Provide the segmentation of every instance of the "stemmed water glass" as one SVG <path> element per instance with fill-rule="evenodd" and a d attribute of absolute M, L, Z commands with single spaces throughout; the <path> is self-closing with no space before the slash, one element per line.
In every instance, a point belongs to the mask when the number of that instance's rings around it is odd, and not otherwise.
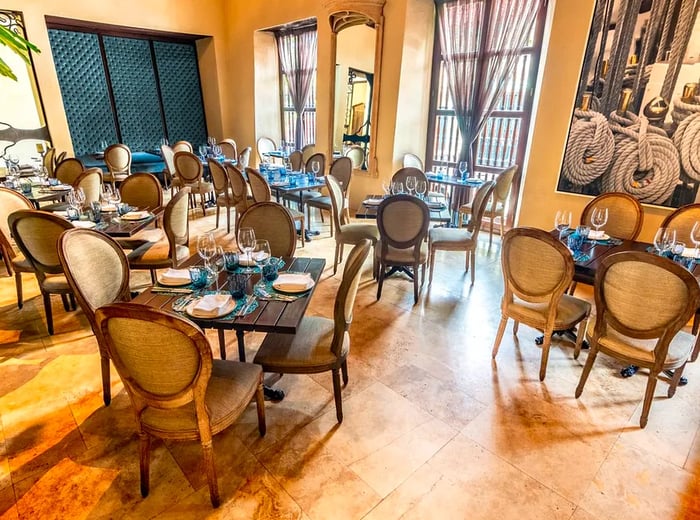
<path fill-rule="evenodd" d="M 83 207 L 86 201 L 86 195 L 82 187 L 80 187 L 76 189 L 75 188 L 74 193 L 75 201 L 80 211 L 82 212 Z"/>
<path fill-rule="evenodd" d="M 261 273 L 262 273 L 264 267 L 269 261 L 271 256 L 269 242 L 263 239 L 256 239 L 255 242 L 252 254 L 253 258 Z"/>
<path fill-rule="evenodd" d="M 225 257 L 223 249 L 221 246 L 215 246 L 213 250 L 213 255 L 210 260 L 210 268 L 213 273 L 215 277 L 216 283 L 216 294 L 220 294 L 219 279 L 220 273 L 224 270 L 225 266 Z"/>
<path fill-rule="evenodd" d="M 419 198 L 424 199 L 427 189 L 427 182 L 424 180 L 418 180 L 416 183 L 415 189 L 416 193 Z"/>
<path fill-rule="evenodd" d="M 562 210 L 556 212 L 555 219 L 555 227 L 559 232 L 559 239 L 561 240 L 565 231 L 569 229 L 571 225 L 571 211 L 560 211 Z"/>
<path fill-rule="evenodd" d="M 391 190 L 393 195 L 402 194 L 404 193 L 404 187 L 402 182 L 398 181 L 393 181 L 391 185 Z"/>
<path fill-rule="evenodd" d="M 693 256 L 696 260 L 698 258 L 700 251 L 700 221 L 696 221 L 694 224 L 690 234 L 690 238 L 693 243 L 695 247 Z"/>
<path fill-rule="evenodd" d="M 238 246 L 244 254 L 246 260 L 246 267 L 243 272 L 250 273 L 255 272 L 250 267 L 251 253 L 254 249 L 256 240 L 254 229 L 247 227 L 243 227 L 239 229 L 237 238 Z"/>
<path fill-rule="evenodd" d="M 203 260 L 205 269 L 210 269 L 209 262 L 212 259 L 216 252 L 216 244 L 215 239 L 212 233 L 208 232 L 198 236 L 197 243 L 197 250 L 199 255 Z"/>
<path fill-rule="evenodd" d="M 416 177 L 414 176 L 408 176 L 405 181 L 405 185 L 406 189 L 409 194 L 415 193 L 416 185 Z"/>
<path fill-rule="evenodd" d="M 661 227 L 658 228 L 654 238 L 654 246 L 659 256 L 662 256 L 665 252 L 673 250 L 676 240 L 676 229 Z"/>
<path fill-rule="evenodd" d="M 311 170 L 313 173 L 314 177 L 318 177 L 319 171 L 320 173 L 320 165 L 319 161 L 314 160 L 311 164 Z"/>
<path fill-rule="evenodd" d="M 384 193 L 386 196 L 391 195 L 392 187 L 391 183 L 389 181 L 385 180 L 383 181 L 382 182 L 382 186 Z"/>
<path fill-rule="evenodd" d="M 464 180 L 465 178 L 466 180 L 466 175 L 468 168 L 467 162 L 465 161 L 460 161 L 458 164 L 458 170 L 460 174 L 460 179 Z"/>
<path fill-rule="evenodd" d="M 598 207 L 593 210 L 591 217 L 591 223 L 595 228 L 597 238 L 600 234 L 600 228 L 604 226 L 608 220 L 608 208 L 604 207 Z"/>

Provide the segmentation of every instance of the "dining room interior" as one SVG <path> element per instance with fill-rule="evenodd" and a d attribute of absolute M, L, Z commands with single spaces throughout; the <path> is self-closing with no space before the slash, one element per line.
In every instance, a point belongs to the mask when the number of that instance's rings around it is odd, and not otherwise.
<path fill-rule="evenodd" d="M 700 208 L 694 157 L 685 153 L 700 103 L 700 0 L 348 0 L 242 2 L 222 0 L 88 2 L 84 0 L 6 0 L 0 4 L 0 26 L 32 43 L 29 52 L 0 45 L 0 59 L 18 78 L 0 75 L 0 511 L 1 518 L 213 518 L 380 519 L 407 518 L 700 519 L 700 363 Z M 617 175 L 629 155 L 636 160 L 626 184 Z"/>

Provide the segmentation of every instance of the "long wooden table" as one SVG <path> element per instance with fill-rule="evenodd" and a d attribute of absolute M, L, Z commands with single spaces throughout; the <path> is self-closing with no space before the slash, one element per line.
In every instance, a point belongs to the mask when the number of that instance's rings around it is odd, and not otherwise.
<path fill-rule="evenodd" d="M 293 301 L 266 301 L 258 300 L 258 307 L 251 313 L 244 316 L 221 319 L 201 319 L 182 314 L 202 328 L 210 328 L 218 330 L 221 358 L 226 359 L 224 330 L 236 330 L 239 359 L 245 362 L 245 350 L 244 335 L 246 331 L 295 334 L 307 308 L 316 286 L 316 284 L 309 292 Z M 317 284 L 325 265 L 325 258 L 315 258 L 295 257 L 293 258 L 284 258 L 285 264 L 281 271 L 308 272 Z M 154 293 L 150 288 L 133 299 L 134 302 L 173 312 L 173 303 L 183 295 L 175 290 L 171 293 L 163 292 Z M 260 274 L 257 272 L 249 275 L 247 294 L 251 294 L 254 286 L 260 279 Z M 202 262 L 198 255 L 193 255 L 180 267 L 199 266 Z M 219 287 L 228 292 L 227 281 L 228 274 L 224 271 L 219 276 Z M 216 284 L 212 284 L 207 289 L 213 289 Z"/>

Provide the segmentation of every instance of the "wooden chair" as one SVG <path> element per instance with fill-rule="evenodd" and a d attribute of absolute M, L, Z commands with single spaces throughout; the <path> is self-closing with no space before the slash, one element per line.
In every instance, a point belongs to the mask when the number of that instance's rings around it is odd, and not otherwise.
<path fill-rule="evenodd" d="M 332 219 L 335 223 L 335 242 L 336 242 L 334 259 L 333 274 L 336 275 L 338 263 L 342 262 L 344 245 L 347 244 L 355 245 L 359 243 L 363 240 L 369 240 L 372 246 L 375 247 L 379 239 L 379 229 L 375 223 L 349 223 L 344 208 L 345 200 L 339 180 L 334 175 L 328 175 L 326 179 L 332 211 Z M 373 273 L 376 277 L 376 253 L 373 257 L 373 262 L 374 266 Z"/>
<path fill-rule="evenodd" d="M 81 161 L 75 158 L 66 158 L 57 164 L 54 171 L 56 177 L 62 184 L 73 185 L 76 180 L 85 169 Z"/>
<path fill-rule="evenodd" d="M 58 256 L 57 246 L 59 237 L 63 231 L 74 228 L 72 224 L 63 218 L 48 212 L 35 210 L 19 210 L 9 214 L 8 221 L 11 234 L 20 250 L 31 266 L 36 277 L 42 297 L 47 321 L 47 327 L 49 335 L 53 335 L 54 331 L 52 315 L 51 294 L 60 294 L 66 311 L 75 309 L 75 301 Z"/>
<path fill-rule="evenodd" d="M 42 164 L 48 174 L 48 176 L 52 178 L 56 176 L 54 171 L 56 164 L 56 149 L 52 147 L 45 152 L 43 159 Z"/>
<path fill-rule="evenodd" d="M 163 205 L 163 192 L 159 181 L 157 177 L 150 173 L 140 172 L 142 173 L 134 173 L 124 180 L 120 188 L 121 201 L 141 210 L 146 210 L 154 212 L 160 211 Z"/>
<path fill-rule="evenodd" d="M 349 220 L 348 202 L 347 197 L 353 169 L 351 160 L 347 157 L 341 157 L 332 162 L 328 173 L 335 178 L 341 188 L 343 200 L 344 222 Z M 308 199 L 305 203 L 307 206 L 307 217 L 309 222 L 311 221 L 310 212 L 310 208 L 317 208 L 321 215 L 321 220 L 323 223 L 323 211 L 333 212 L 330 196 L 321 196 Z M 332 238 L 334 231 L 334 219 L 331 217 L 330 234 Z"/>
<path fill-rule="evenodd" d="M 296 226 L 287 208 L 275 202 L 270 201 L 253 204 L 240 216 L 237 223 L 236 234 L 241 227 L 249 227 L 254 229 L 256 238 L 264 239 L 269 242 L 271 255 L 278 257 L 293 257 L 296 249 Z"/>
<path fill-rule="evenodd" d="M 371 241 L 363 240 L 354 247 L 349 256 L 344 271 L 342 281 L 336 295 L 334 306 L 333 319 L 307 315 L 303 317 L 296 334 L 267 334 L 254 359 L 254 363 L 260 364 L 264 372 L 309 374 L 331 371 L 332 375 L 337 421 L 342 424 L 343 418 L 340 373 L 342 372 L 343 382 L 346 386 L 348 379 L 347 359 L 350 348 L 349 329 L 352 321 L 354 302 L 359 284 L 361 268 L 369 253 Z"/>
<path fill-rule="evenodd" d="M 34 270 L 31 264 L 21 252 L 17 252 L 12 242 L 11 232 L 8 221 L 8 216 L 14 212 L 20 210 L 30 210 L 34 209 L 33 204 L 21 194 L 9 188 L 0 187 L 0 248 L 8 275 L 12 276 L 14 274 L 16 287 L 17 301 L 18 308 L 23 308 L 23 298 L 22 273 L 33 273 Z"/>
<path fill-rule="evenodd" d="M 377 300 L 380 299 L 384 279 L 389 275 L 399 271 L 406 273 L 413 279 L 414 287 L 414 304 L 418 302 L 419 290 L 419 268 L 422 267 L 422 275 L 421 288 L 425 279 L 425 268 L 428 258 L 428 252 L 425 240 L 427 235 L 430 218 L 428 207 L 423 201 L 411 195 L 402 194 L 389 197 L 381 202 L 377 210 L 377 223 L 380 238 L 375 248 L 375 252 L 378 268 L 378 281 Z M 386 269 L 391 267 L 391 271 L 387 274 Z"/>
<path fill-rule="evenodd" d="M 260 137 L 257 141 L 257 151 L 260 162 L 263 162 L 263 156 L 273 151 L 277 150 L 277 146 L 275 142 L 271 138 L 265 137 Z"/>
<path fill-rule="evenodd" d="M 246 168 L 249 167 L 251 152 L 252 154 L 252 147 L 245 147 L 239 155 L 238 166 L 241 171 L 245 171 Z"/>
<path fill-rule="evenodd" d="M 220 501 L 212 441 L 212 437 L 232 425 L 254 398 L 257 406 L 258 426 L 261 437 L 266 433 L 262 379 L 262 372 L 259 366 L 227 360 L 214 360 L 208 340 L 201 329 L 188 320 L 171 313 L 132 303 L 118 303 L 101 307 L 96 312 L 96 323 L 104 338 L 107 350 L 126 388 L 136 415 L 140 442 L 140 467 L 141 493 L 144 498 L 149 494 L 150 437 L 177 440 L 195 440 L 201 443 L 211 502 L 217 508 Z"/>
<path fill-rule="evenodd" d="M 99 201 L 102 187 L 103 173 L 100 168 L 90 168 L 85 170 L 76 178 L 72 184 L 74 190 L 82 189 L 85 196 L 85 206 L 89 207 L 92 202 Z M 70 205 L 66 202 L 56 202 L 41 206 L 42 211 L 63 211 Z"/>
<path fill-rule="evenodd" d="M 109 303 L 130 301 L 129 280 L 129 265 L 124 251 L 116 241 L 104 234 L 93 230 L 75 228 L 64 232 L 58 240 L 58 255 L 68 283 L 80 306 L 88 320 L 97 339 L 101 360 L 101 370 L 104 402 L 107 407 L 111 401 L 110 374 L 109 356 L 95 318 L 96 309 Z"/>
<path fill-rule="evenodd" d="M 231 190 L 227 173 L 225 167 L 215 159 L 208 157 L 207 162 L 209 167 L 216 204 L 216 218 L 215 227 L 218 228 L 219 224 L 220 210 L 222 206 L 226 209 L 227 233 L 230 233 L 231 228 L 230 217 L 230 211 L 234 204 L 234 196 Z"/>
<path fill-rule="evenodd" d="M 127 256 L 131 269 L 150 269 L 152 282 L 156 283 L 156 269 L 175 267 L 190 256 L 189 243 L 188 200 L 189 188 L 185 187 L 178 192 L 169 202 L 164 209 L 163 220 L 164 237 L 156 242 L 147 242 L 130 252 Z"/>
<path fill-rule="evenodd" d="M 574 358 L 578 357 L 591 308 L 589 303 L 564 293 L 572 280 L 574 272 L 574 263 L 571 253 L 562 243 L 543 230 L 522 227 L 513 229 L 505 234 L 502 246 L 501 261 L 504 280 L 504 294 L 501 304 L 501 318 L 492 353 L 495 360 L 509 317 L 514 320 L 513 334 L 517 334 L 519 324 L 523 323 L 544 333 L 539 376 L 540 382 L 545 379 L 552 333 L 556 330 L 568 330 L 579 324 L 574 354 Z"/>
<path fill-rule="evenodd" d="M 642 227 L 643 219 L 643 208 L 637 199 L 625 193 L 613 192 L 604 193 L 596 197 L 587 204 L 582 212 L 580 220 L 580 224 L 591 226 L 591 217 L 595 208 L 600 208 L 604 207 L 608 209 L 608 219 L 604 229 L 608 235 L 617 238 L 631 240 L 635 240 L 639 234 Z"/>
<path fill-rule="evenodd" d="M 212 184 L 203 180 L 203 166 L 199 158 L 194 153 L 185 151 L 175 152 L 174 159 L 174 163 L 177 174 L 181 181 L 183 186 L 190 188 L 190 196 L 193 207 L 196 203 L 195 195 L 199 195 L 201 207 L 203 211 L 203 216 L 206 216 L 206 196 L 214 190 Z"/>
<path fill-rule="evenodd" d="M 309 190 L 304 190 L 285 194 L 283 199 L 287 202 L 293 202 L 297 204 L 305 203 L 316 198 L 321 197 L 320 191 L 313 189 Z M 304 169 L 307 173 L 312 172 L 311 165 L 315 160 L 319 165 L 319 170 L 317 177 L 321 178 L 325 176 L 325 155 L 322 153 L 315 153 L 309 158 L 309 162 L 305 163 Z"/>
<path fill-rule="evenodd" d="M 693 347 L 694 339 L 691 335 L 679 332 L 698 307 L 700 296 L 700 287 L 694 276 L 681 266 L 667 259 L 642 252 L 634 251 L 615 254 L 604 259 L 596 274 L 594 295 L 596 308 L 596 315 L 588 333 L 590 349 L 575 395 L 579 399 L 598 353 L 601 352 L 624 362 L 647 368 L 649 374 L 640 421 L 640 428 L 646 427 L 659 373 L 668 370 L 675 370 L 668 392 L 668 398 L 673 397 Z"/>
<path fill-rule="evenodd" d="M 183 152 L 188 152 L 193 153 L 194 149 L 191 143 L 185 140 L 180 140 L 172 145 L 172 149 L 174 153 Z"/>
<path fill-rule="evenodd" d="M 351 159 L 353 167 L 353 169 L 361 169 L 365 161 L 365 153 L 362 147 L 358 145 L 354 145 L 349 147 L 345 154 L 345 156 Z"/>
<path fill-rule="evenodd" d="M 171 195 L 182 187 L 182 182 L 177 178 L 177 174 L 174 163 L 174 151 L 169 145 L 163 144 L 161 147 L 161 155 L 163 159 L 165 167 L 163 171 L 164 179 L 164 184 L 166 188 L 170 188 L 171 192 Z"/>
<path fill-rule="evenodd" d="M 481 224 L 487 203 L 495 187 L 495 181 L 487 181 L 480 187 L 474 197 L 473 203 L 474 213 L 466 229 L 440 227 L 429 230 L 430 271 L 429 282 L 432 283 L 435 260 L 435 254 L 436 250 L 455 251 L 462 251 L 466 252 L 465 265 L 465 271 L 471 270 L 471 285 L 475 283 L 475 265 L 476 251 Z"/>
<path fill-rule="evenodd" d="M 303 160 L 303 156 L 301 151 L 295 150 L 289 156 L 289 162 L 292 170 L 297 172 L 302 170 L 304 162 Z"/>
<path fill-rule="evenodd" d="M 499 174 L 495 182 L 495 188 L 485 208 L 484 217 L 489 219 L 489 248 L 492 244 L 493 232 L 494 225 L 496 218 L 500 219 L 499 229 L 501 240 L 503 239 L 505 223 L 505 212 L 507 207 L 513 180 L 518 168 L 518 165 L 513 165 Z M 462 227 L 464 217 L 472 214 L 473 208 L 473 201 L 461 206 L 458 211 L 458 226 Z"/>
<path fill-rule="evenodd" d="M 411 167 L 416 168 L 424 172 L 424 167 L 423 162 L 418 156 L 412 153 L 405 153 L 403 159 L 403 167 Z"/>
<path fill-rule="evenodd" d="M 235 141 L 233 139 L 227 138 L 218 143 L 218 144 L 221 149 L 222 153 L 227 160 L 232 160 L 236 161 L 238 158 L 237 146 Z"/>
<path fill-rule="evenodd" d="M 248 185 L 245 178 L 241 172 L 237 167 L 230 164 L 226 164 L 225 167 L 228 180 L 233 198 L 231 202 L 235 210 L 236 214 L 234 224 L 234 229 L 237 225 L 236 224 L 240 216 L 252 203 L 252 198 L 249 197 L 248 192 Z"/>
<path fill-rule="evenodd" d="M 111 183 L 113 190 L 116 186 L 116 183 L 121 183 L 131 174 L 131 165 L 132 155 L 129 147 L 123 144 L 113 144 L 104 151 L 104 161 L 109 171 L 103 175 L 104 181 Z"/>
<path fill-rule="evenodd" d="M 246 168 L 246 173 L 250 187 L 252 196 L 254 203 L 267 202 L 272 200 L 271 190 L 269 184 L 265 177 L 261 175 L 259 171 L 251 168 Z M 304 214 L 297 210 L 290 208 L 286 208 L 289 212 L 293 220 L 300 222 L 300 234 L 302 247 L 304 246 L 305 240 L 305 221 Z"/>

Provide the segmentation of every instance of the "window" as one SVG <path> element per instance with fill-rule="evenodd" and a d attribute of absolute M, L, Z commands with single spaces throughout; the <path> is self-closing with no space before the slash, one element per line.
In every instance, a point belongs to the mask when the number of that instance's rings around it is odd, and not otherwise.
<path fill-rule="evenodd" d="M 276 31 L 280 68 L 281 116 L 282 140 L 298 149 L 315 142 L 316 126 L 316 114 L 315 103 L 316 99 L 317 37 L 316 25 L 314 21 L 312 26 L 286 28 Z"/>
<path fill-rule="evenodd" d="M 486 47 L 484 35 L 477 35 L 480 46 L 476 52 L 464 53 L 456 56 L 455 60 L 468 60 L 475 70 L 514 52 L 517 56 L 515 67 L 507 78 L 493 110 L 487 119 L 477 138 L 474 156 L 474 175 L 489 178 L 512 164 L 522 164 L 523 160 L 535 81 L 539 59 L 546 9 L 541 9 L 524 46 L 507 48 L 495 51 Z M 432 171 L 451 172 L 456 168 L 462 146 L 462 137 L 455 113 L 454 103 L 448 86 L 447 71 L 440 43 L 440 24 L 436 22 L 436 32 L 430 105 L 428 137 L 426 156 L 426 167 Z M 483 21 L 482 27 L 490 22 L 486 19 L 490 14 L 492 0 L 476 0 L 466 3 L 474 16 Z M 493 9 L 496 14 L 503 14 L 503 9 Z M 448 17 L 455 11 L 447 8 Z"/>

